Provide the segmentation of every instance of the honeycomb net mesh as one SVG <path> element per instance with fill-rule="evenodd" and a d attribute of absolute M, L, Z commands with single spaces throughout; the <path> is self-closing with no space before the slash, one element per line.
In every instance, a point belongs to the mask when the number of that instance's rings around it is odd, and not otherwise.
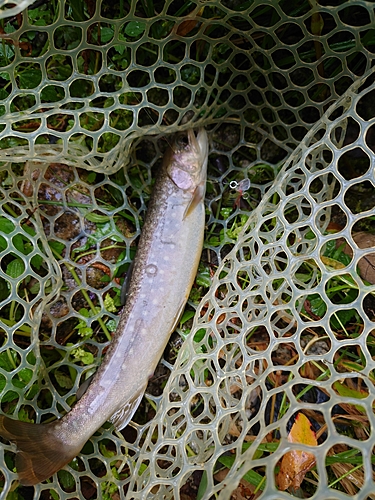
<path fill-rule="evenodd" d="M 374 3 L 362 1 L 278 2 L 243 1 L 68 2 L 13 2 L 1 2 L 0 45 L 0 252 L 0 380 L 2 412 L 24 421 L 45 422 L 65 414 L 75 401 L 78 387 L 97 369 L 118 319 L 120 278 L 132 260 L 152 186 L 152 169 L 157 167 L 166 145 L 163 135 L 205 125 L 210 135 L 206 238 L 199 272 L 180 329 L 174 334 L 133 422 L 119 434 L 109 424 L 98 430 L 77 458 L 49 481 L 31 488 L 19 487 L 14 467 L 15 447 L 3 442 L 0 463 L 1 498 L 207 499 L 216 498 L 289 498 L 297 494 L 317 498 L 373 498 L 374 396 L 374 217 L 375 87 L 372 64 L 375 48 Z M 287 440 L 293 423 L 303 413 L 317 434 L 315 446 Z M 290 451 L 305 451 L 314 463 L 285 477 L 283 461 Z"/>

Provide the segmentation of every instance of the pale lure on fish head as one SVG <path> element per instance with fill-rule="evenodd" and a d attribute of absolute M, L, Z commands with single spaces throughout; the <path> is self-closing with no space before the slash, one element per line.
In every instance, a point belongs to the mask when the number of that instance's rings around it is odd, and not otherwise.
<path fill-rule="evenodd" d="M 202 128 L 198 132 L 196 137 L 193 130 L 188 130 L 188 144 L 183 144 L 176 142 L 171 150 L 169 158 L 170 162 L 167 171 L 169 177 L 179 189 L 185 192 L 190 192 L 192 197 L 184 213 L 184 220 L 196 208 L 203 199 L 205 195 L 207 163 L 208 143 L 208 139 L 206 131 Z"/>

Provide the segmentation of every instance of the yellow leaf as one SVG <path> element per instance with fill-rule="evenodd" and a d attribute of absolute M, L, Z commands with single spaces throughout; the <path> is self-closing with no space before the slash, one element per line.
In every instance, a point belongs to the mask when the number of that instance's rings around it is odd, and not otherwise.
<path fill-rule="evenodd" d="M 280 469 L 276 477 L 276 483 L 279 489 L 283 491 L 291 487 L 293 490 L 297 490 L 300 486 L 306 474 L 316 463 L 315 454 L 301 450 L 292 450 L 284 455 L 281 462 Z M 317 442 L 316 435 L 312 428 L 309 419 L 303 414 L 299 412 L 288 436 L 288 441 L 292 443 L 299 443 L 317 447 Z"/>

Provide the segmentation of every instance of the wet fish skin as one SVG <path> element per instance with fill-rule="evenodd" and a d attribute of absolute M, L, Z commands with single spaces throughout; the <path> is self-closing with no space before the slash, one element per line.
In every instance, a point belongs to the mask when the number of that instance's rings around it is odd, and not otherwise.
<path fill-rule="evenodd" d="M 195 277 L 203 245 L 205 217 L 204 202 L 208 149 L 208 139 L 204 129 L 200 129 L 196 137 L 193 130 L 188 131 L 188 144 L 178 140 L 166 153 L 152 193 L 135 260 L 126 301 L 116 332 L 105 357 L 88 389 L 68 414 L 61 419 L 49 424 L 31 424 L 17 421 L 5 416 L 0 416 L 0 436 L 17 444 L 16 465 L 21 485 L 34 485 L 48 478 L 75 457 L 92 434 L 110 419 L 120 430 L 128 423 L 142 399 L 147 384 L 182 313 Z"/>

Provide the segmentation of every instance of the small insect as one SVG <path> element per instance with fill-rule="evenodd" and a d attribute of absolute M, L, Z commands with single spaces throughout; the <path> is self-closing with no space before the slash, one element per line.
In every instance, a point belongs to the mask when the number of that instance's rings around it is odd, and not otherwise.
<path fill-rule="evenodd" d="M 246 200 L 249 198 L 249 193 L 245 192 L 250 188 L 251 182 L 248 178 L 246 178 L 238 182 L 234 180 L 229 183 L 229 187 L 237 192 L 238 192 L 238 194 L 234 202 L 234 207 L 236 207 L 240 208 L 241 203 L 241 199 Z"/>

